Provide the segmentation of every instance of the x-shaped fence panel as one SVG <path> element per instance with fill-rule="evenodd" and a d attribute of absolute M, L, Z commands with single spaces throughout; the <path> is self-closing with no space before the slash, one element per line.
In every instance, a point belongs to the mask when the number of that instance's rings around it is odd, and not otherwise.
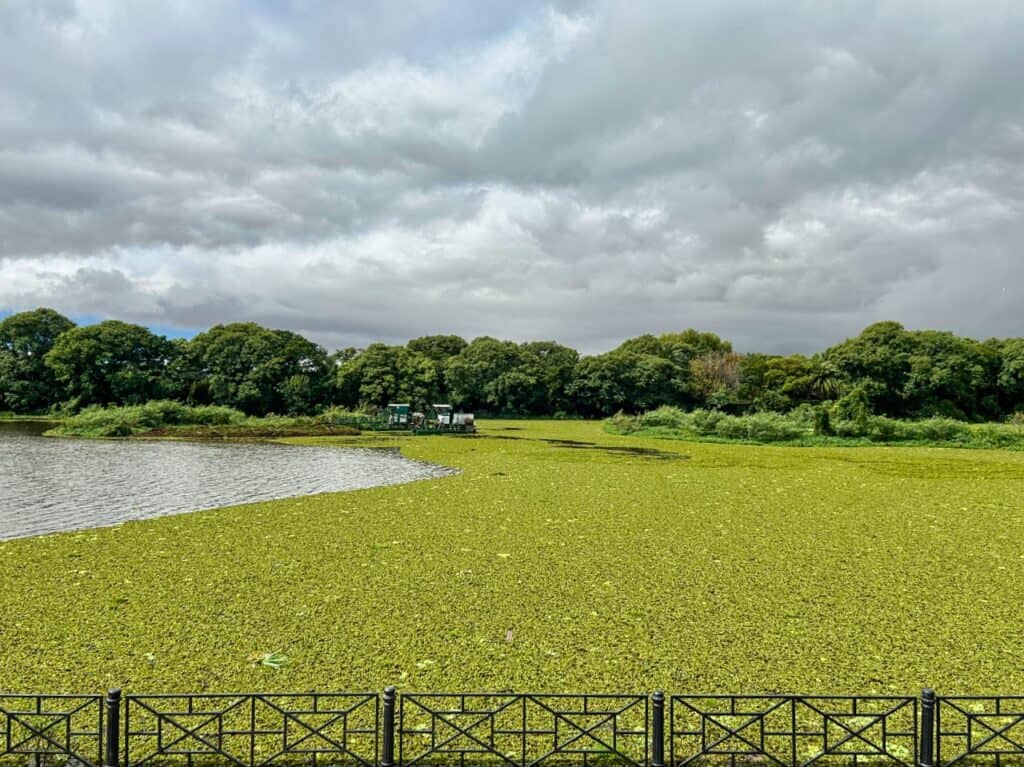
<path fill-rule="evenodd" d="M 127 696 L 125 710 L 124 767 L 140 767 L 144 765 L 233 765 L 237 767 L 268 767 L 272 765 L 327 765 L 343 767 L 376 767 L 378 760 L 379 699 L 376 693 L 310 693 L 306 694 L 231 694 Z"/>
<path fill-rule="evenodd" d="M 76 762 L 85 767 L 98 767 L 102 762 L 102 697 L 97 695 L 5 695 L 0 695 L 0 765 L 28 765 L 61 764 Z"/>
<path fill-rule="evenodd" d="M 944 697 L 939 696 L 936 704 L 937 762 L 944 767 L 961 764 L 1001 766 L 1005 764 L 1024 764 L 1024 696 L 966 696 Z"/>
<path fill-rule="evenodd" d="M 644 767 L 648 751 L 648 700 L 645 696 L 623 695 L 535 695 L 511 694 L 405 694 L 401 695 L 398 721 L 399 767 L 442 764 L 451 767 L 558 765 Z"/>
<path fill-rule="evenodd" d="M 710 695 L 680 696 L 671 697 L 669 730 L 670 762 L 673 767 L 692 764 L 721 765 L 755 764 L 770 767 L 806 767 L 810 765 L 858 767 L 879 764 L 913 767 L 917 757 L 917 703 L 915 698 L 877 696 L 841 697 L 780 695 L 748 696 Z"/>

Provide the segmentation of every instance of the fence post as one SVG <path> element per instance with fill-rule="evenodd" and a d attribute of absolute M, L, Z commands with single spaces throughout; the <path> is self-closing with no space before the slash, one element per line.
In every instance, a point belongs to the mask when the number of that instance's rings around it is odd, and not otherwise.
<path fill-rule="evenodd" d="M 105 699 L 105 752 L 104 767 L 119 767 L 120 743 L 120 719 L 121 689 L 112 689 L 107 692 Z"/>
<path fill-rule="evenodd" d="M 381 762 L 381 767 L 394 767 L 395 708 L 396 698 L 396 690 L 394 686 L 387 686 L 383 693 L 383 732 Z"/>
<path fill-rule="evenodd" d="M 934 762 L 933 739 L 935 731 L 935 715 L 936 699 L 934 690 L 930 688 L 923 688 L 921 695 L 921 708 L 922 712 L 921 721 L 920 754 L 919 763 L 920 767 L 933 767 Z"/>
<path fill-rule="evenodd" d="M 652 756 L 651 767 L 664 767 L 664 709 L 665 697 L 663 692 L 659 690 L 654 692 L 652 696 Z"/>

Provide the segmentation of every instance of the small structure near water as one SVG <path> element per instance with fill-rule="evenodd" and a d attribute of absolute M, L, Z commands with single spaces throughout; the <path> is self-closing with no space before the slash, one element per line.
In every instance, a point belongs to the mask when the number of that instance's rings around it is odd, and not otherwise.
<path fill-rule="evenodd" d="M 413 434 L 467 434 L 476 432 L 474 414 L 470 413 L 456 412 L 451 404 L 433 404 L 431 408 L 432 412 L 429 418 L 423 412 L 412 411 L 410 403 L 388 403 L 386 429 L 391 430 L 412 430 Z"/>

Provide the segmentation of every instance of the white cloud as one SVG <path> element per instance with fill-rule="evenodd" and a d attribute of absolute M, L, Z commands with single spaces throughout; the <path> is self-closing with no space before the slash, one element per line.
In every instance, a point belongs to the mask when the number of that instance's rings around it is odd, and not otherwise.
<path fill-rule="evenodd" d="M 0 311 L 50 304 L 63 311 L 191 328 L 242 318 L 292 328 L 332 347 L 437 332 L 557 339 L 591 351 L 607 348 L 629 335 L 695 326 L 729 335 L 740 348 L 810 352 L 882 318 L 985 335 L 1020 334 L 1023 316 L 1005 289 L 1024 278 L 1019 246 L 1024 230 L 1024 103 L 1015 95 L 1024 62 L 1024 6 L 996 0 L 968 8 L 960 3 L 729 3 L 523 2 L 488 14 L 474 1 L 447 4 L 267 5 L 228 0 L 202 4 L 21 1 L 0 9 Z"/>

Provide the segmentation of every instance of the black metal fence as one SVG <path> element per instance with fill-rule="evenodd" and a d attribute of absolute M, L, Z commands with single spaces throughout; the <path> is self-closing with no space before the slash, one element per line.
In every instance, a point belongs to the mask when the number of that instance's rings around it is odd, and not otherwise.
<path fill-rule="evenodd" d="M 644 694 L 398 693 L 391 686 L 382 693 L 280 693 L 147 695 L 50 695 L 0 694 L 0 767 L 215 767 L 292 767 L 524 767 L 566 765 L 573 767 L 810 767 L 869 767 L 931 767 L 1024 765 L 1024 696 L 938 696 L 926 688 L 919 697 L 790 695 L 684 695 Z"/>

